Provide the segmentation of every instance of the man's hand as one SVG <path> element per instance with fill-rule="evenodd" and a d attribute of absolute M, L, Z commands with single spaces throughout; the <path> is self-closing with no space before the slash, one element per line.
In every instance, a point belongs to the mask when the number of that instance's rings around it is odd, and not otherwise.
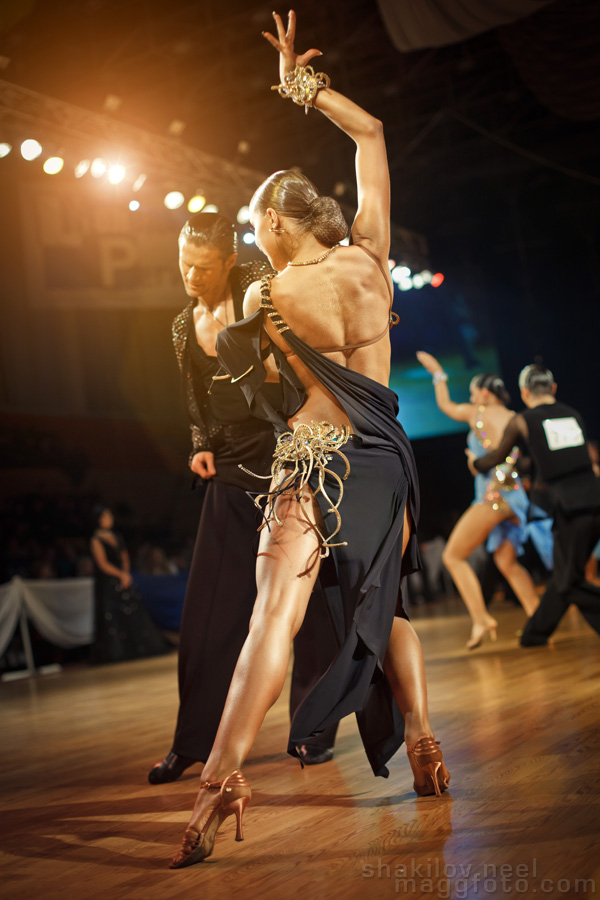
<path fill-rule="evenodd" d="M 120 583 L 122 589 L 126 589 L 131 586 L 133 580 L 130 573 L 124 571 L 119 577 Z"/>
<path fill-rule="evenodd" d="M 216 469 L 214 463 L 214 454 L 209 451 L 200 451 L 193 456 L 190 465 L 191 470 L 202 478 L 205 479 L 210 479 L 216 475 Z"/>
<path fill-rule="evenodd" d="M 473 476 L 480 474 L 474 466 L 474 462 L 477 458 L 476 454 L 468 448 L 464 450 L 467 457 L 467 461 L 469 470 Z"/>

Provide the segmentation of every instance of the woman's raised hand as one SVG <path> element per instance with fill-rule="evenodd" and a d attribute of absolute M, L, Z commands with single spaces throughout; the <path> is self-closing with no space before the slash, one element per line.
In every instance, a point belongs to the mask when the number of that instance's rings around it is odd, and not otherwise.
<path fill-rule="evenodd" d="M 432 375 L 443 370 L 443 368 L 436 358 L 430 354 L 423 351 L 418 351 L 416 354 L 418 360 L 428 372 Z"/>
<path fill-rule="evenodd" d="M 280 56 L 279 61 L 280 83 L 284 82 L 285 75 L 294 70 L 297 65 L 304 66 L 313 58 L 322 55 L 320 50 L 314 48 L 307 51 L 303 54 L 296 54 L 294 47 L 296 24 L 296 16 L 294 11 L 289 10 L 287 31 L 279 14 L 273 12 L 278 34 L 277 38 L 268 32 L 263 32 L 263 36 L 278 52 Z"/>

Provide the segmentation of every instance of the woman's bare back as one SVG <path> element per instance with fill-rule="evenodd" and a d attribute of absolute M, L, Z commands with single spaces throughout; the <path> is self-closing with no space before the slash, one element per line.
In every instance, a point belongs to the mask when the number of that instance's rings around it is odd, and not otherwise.
<path fill-rule="evenodd" d="M 486 438 L 490 439 L 490 447 L 494 448 L 498 446 L 501 440 L 508 422 L 512 419 L 515 413 L 501 404 L 492 404 L 482 407 L 473 406 L 473 415 L 469 423 L 471 428 L 485 433 Z"/>
<path fill-rule="evenodd" d="M 298 337 L 339 364 L 387 386 L 390 370 L 389 319 L 391 288 L 375 261 L 358 247 L 339 247 L 325 260 L 317 265 L 289 267 L 271 282 L 271 299 L 280 317 Z M 267 329 L 270 337 L 287 355 L 288 361 L 306 388 L 307 400 L 292 422 L 323 420 L 347 424 L 347 418 L 338 403 L 307 367 L 292 353 L 282 334 L 268 320 Z"/>

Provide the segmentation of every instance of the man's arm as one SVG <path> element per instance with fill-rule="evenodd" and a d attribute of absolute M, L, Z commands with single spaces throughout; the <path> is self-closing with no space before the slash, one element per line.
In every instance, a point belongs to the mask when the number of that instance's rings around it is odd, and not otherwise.
<path fill-rule="evenodd" d="M 473 474 L 481 473 L 485 473 L 496 466 L 504 462 L 506 458 L 510 453 L 513 447 L 523 439 L 527 440 L 528 434 L 527 426 L 525 420 L 522 415 L 516 414 L 509 422 L 498 447 L 489 453 L 479 458 L 469 455 L 469 468 Z"/>

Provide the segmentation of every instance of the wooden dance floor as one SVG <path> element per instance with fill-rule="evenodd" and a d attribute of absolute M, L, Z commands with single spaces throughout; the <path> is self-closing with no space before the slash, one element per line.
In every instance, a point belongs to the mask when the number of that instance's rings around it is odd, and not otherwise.
<path fill-rule="evenodd" d="M 441 798 L 416 798 L 404 749 L 392 760 L 389 780 L 373 778 L 352 717 L 342 722 L 333 763 L 303 769 L 284 753 L 287 734 L 287 692 L 271 711 L 243 770 L 254 791 L 245 819 L 245 843 L 235 843 L 233 819 L 227 821 L 210 860 L 179 872 L 166 868 L 180 841 L 198 783 L 199 765 L 174 784 L 152 787 L 146 781 L 147 771 L 170 747 L 176 709 L 176 656 L 96 668 L 81 668 L 0 686 L 2 706 L 1 900 L 161 900 L 170 898 L 352 900 L 356 898 L 599 897 L 600 755 L 598 743 L 600 643 L 574 608 L 568 612 L 551 648 L 518 649 L 515 633 L 524 619 L 517 609 L 502 603 L 493 607 L 500 623 L 499 640 L 470 653 L 463 649 L 470 628 L 458 601 L 452 600 L 413 618 L 423 643 L 427 665 L 432 720 L 452 776 L 450 792 Z"/>

